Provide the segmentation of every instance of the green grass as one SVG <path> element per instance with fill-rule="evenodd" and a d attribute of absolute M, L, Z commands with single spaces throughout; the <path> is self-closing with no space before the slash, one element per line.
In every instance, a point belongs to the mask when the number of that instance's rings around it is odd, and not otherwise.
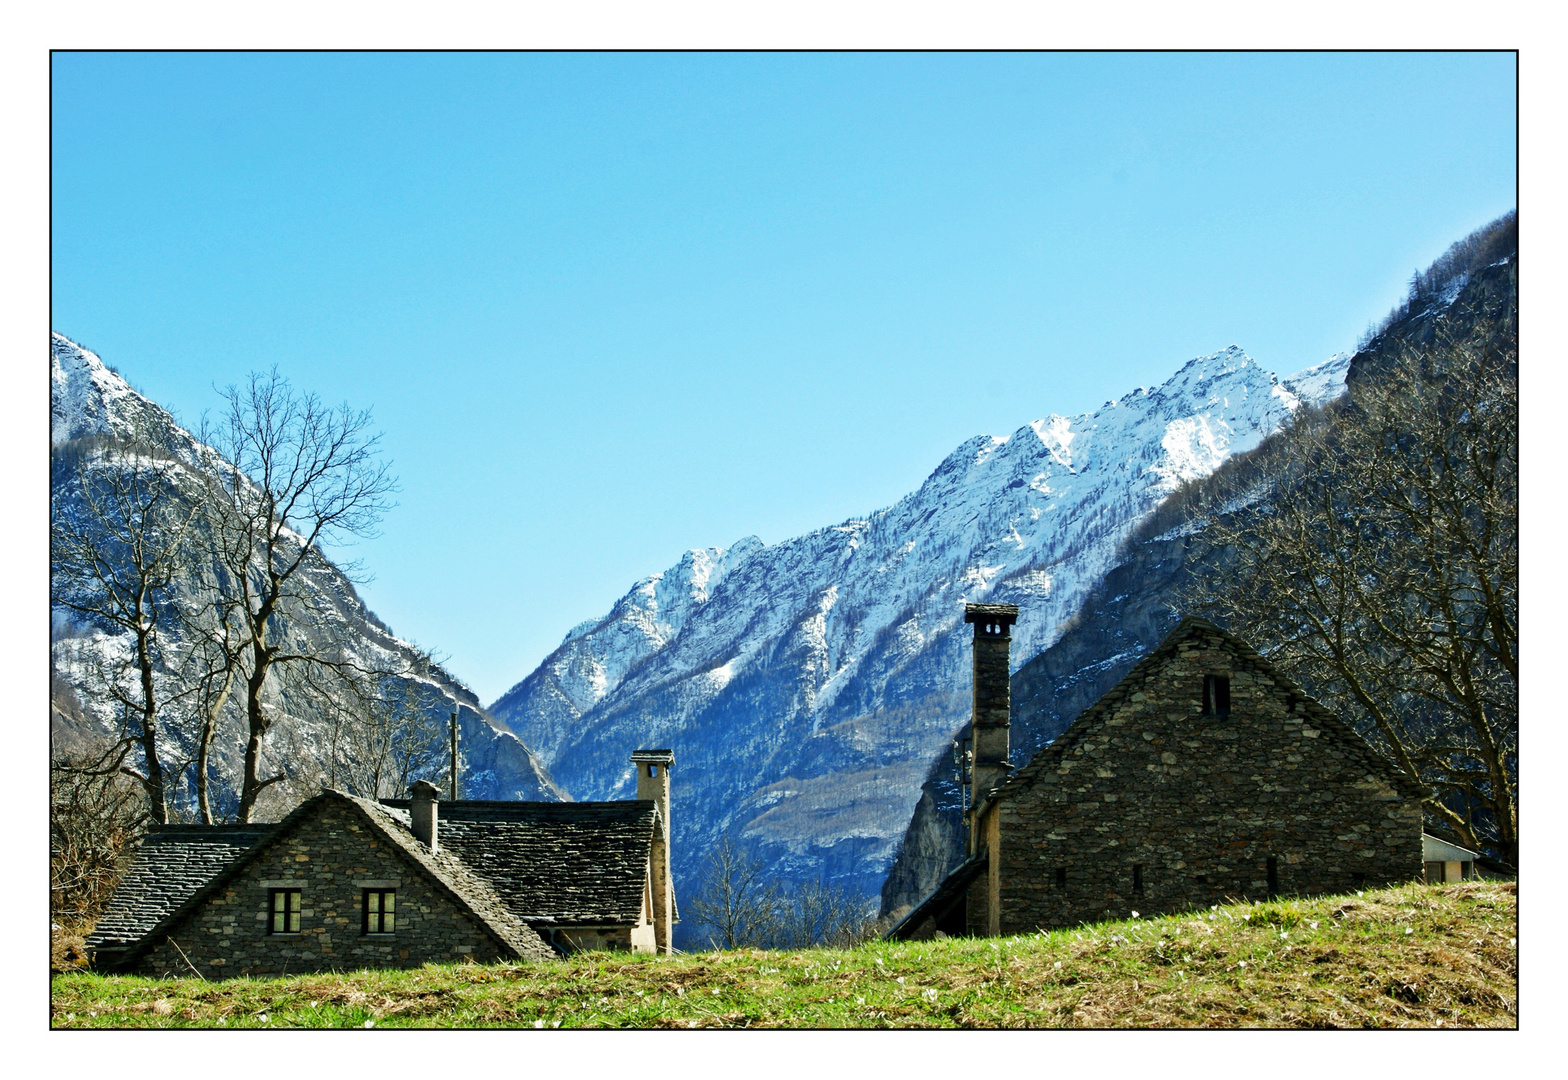
<path fill-rule="evenodd" d="M 429 965 L 415 969 L 203 982 L 72 973 L 52 977 L 54 1027 L 343 1028 L 436 1027 L 609 1028 L 1418 1027 L 1517 1027 L 1516 887 L 1481 882 L 1436 886 L 1412 885 L 1345 896 L 1223 906 L 1209 911 L 998 939 L 961 939 L 784 952 L 741 950 L 654 958 L 592 952 L 564 961 L 506 965 Z"/>

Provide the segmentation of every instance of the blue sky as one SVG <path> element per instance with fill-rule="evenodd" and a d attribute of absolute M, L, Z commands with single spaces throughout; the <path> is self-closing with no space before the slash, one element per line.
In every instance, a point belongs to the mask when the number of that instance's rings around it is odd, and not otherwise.
<path fill-rule="evenodd" d="M 303 54 L 56 54 L 53 61 L 52 326 L 91 348 L 188 424 L 218 404 L 214 389 L 274 363 L 301 388 L 372 409 L 403 490 L 380 535 L 353 550 L 376 576 L 362 592 L 394 630 L 436 650 L 488 702 L 530 671 L 577 621 L 600 614 L 637 579 L 672 565 L 687 546 L 726 545 L 750 533 L 771 542 L 883 507 L 911 489 L 964 438 L 1011 432 L 1044 414 L 1082 412 L 1233 342 L 1281 374 L 1344 350 L 1450 242 L 1515 205 L 1515 64 L 1511 54 Z"/>

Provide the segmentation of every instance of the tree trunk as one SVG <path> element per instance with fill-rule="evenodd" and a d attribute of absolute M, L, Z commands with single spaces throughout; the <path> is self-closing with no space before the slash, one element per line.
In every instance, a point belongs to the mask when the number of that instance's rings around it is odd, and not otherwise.
<path fill-rule="evenodd" d="M 257 800 L 264 784 L 259 775 L 262 740 L 268 729 L 262 702 L 262 691 L 268 670 L 270 655 L 264 636 L 266 623 L 264 617 L 258 622 L 261 629 L 252 641 L 253 670 L 247 680 L 246 711 L 249 731 L 245 754 L 238 817 L 239 823 L 249 823 Z"/>
<path fill-rule="evenodd" d="M 143 783 L 146 790 L 152 819 L 159 824 L 167 824 L 168 814 L 164 775 L 159 754 L 157 734 L 157 716 L 151 640 L 153 630 L 141 615 L 138 604 L 138 623 L 136 631 L 136 649 L 142 693 L 140 741 L 143 749 L 145 774 Z"/>

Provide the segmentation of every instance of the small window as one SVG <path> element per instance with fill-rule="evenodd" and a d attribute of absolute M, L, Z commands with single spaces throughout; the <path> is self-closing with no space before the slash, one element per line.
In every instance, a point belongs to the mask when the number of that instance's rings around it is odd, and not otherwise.
<path fill-rule="evenodd" d="M 364 934 L 390 934 L 394 932 L 395 924 L 395 890 L 364 890 Z"/>
<path fill-rule="evenodd" d="M 1270 899 L 1278 895 L 1279 889 L 1278 860 L 1276 856 L 1268 856 L 1266 862 L 1267 888 Z"/>
<path fill-rule="evenodd" d="M 1141 895 L 1144 891 L 1144 867 L 1140 864 L 1134 864 L 1133 869 L 1133 892 Z"/>
<path fill-rule="evenodd" d="M 658 765 L 650 763 L 648 776 L 652 778 L 657 778 L 659 774 L 658 771 Z"/>
<path fill-rule="evenodd" d="M 1359 872 L 1351 872 L 1352 886 L 1358 889 L 1364 887 L 1366 882 L 1366 877 L 1365 873 Z"/>
<path fill-rule="evenodd" d="M 1230 692 L 1228 676 L 1218 675 L 1205 675 L 1203 686 L 1203 715 L 1227 716 L 1230 711 Z"/>
<path fill-rule="evenodd" d="M 1055 883 L 1057 888 L 1065 888 L 1067 883 L 1067 871 L 1065 867 L 1058 867 L 1055 872 Z"/>
<path fill-rule="evenodd" d="M 295 934 L 300 933 L 301 889 L 270 889 L 269 894 L 269 934 Z"/>

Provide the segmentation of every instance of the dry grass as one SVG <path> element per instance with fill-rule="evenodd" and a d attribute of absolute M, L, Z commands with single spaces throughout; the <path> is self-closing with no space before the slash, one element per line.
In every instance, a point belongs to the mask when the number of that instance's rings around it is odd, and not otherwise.
<path fill-rule="evenodd" d="M 738 950 L 658 959 L 599 953 L 552 963 L 426 966 L 417 969 L 210 982 L 64 974 L 53 979 L 53 1014 L 56 1027 L 647 1027 L 651 1028 L 1050 1027 L 1517 1027 L 1516 887 L 1478 882 L 1435 887 L 1414 885 L 1347 896 L 1232 905 L 1182 916 L 1099 924 L 1045 934 L 781 952 Z"/>

